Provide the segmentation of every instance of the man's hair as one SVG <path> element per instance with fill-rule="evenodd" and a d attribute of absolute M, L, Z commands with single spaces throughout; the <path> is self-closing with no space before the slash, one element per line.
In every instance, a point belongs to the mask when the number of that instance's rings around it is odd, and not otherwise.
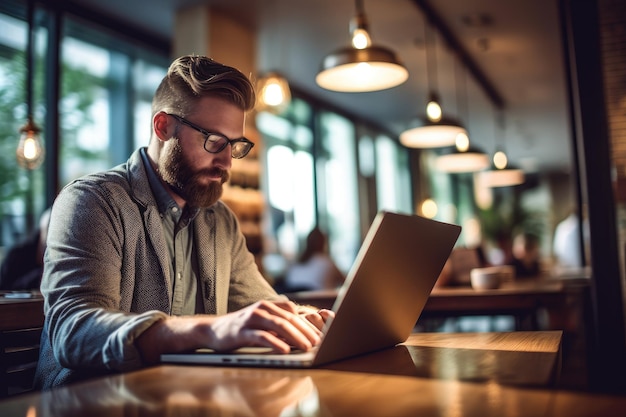
<path fill-rule="evenodd" d="M 208 57 L 193 55 L 178 57 L 170 66 L 166 75 L 157 89 L 152 102 L 152 115 L 162 110 L 175 113 L 184 117 L 189 114 L 200 99 L 206 96 L 214 96 L 223 98 L 245 111 L 249 111 L 254 107 L 256 98 L 254 88 L 248 77 L 235 68 L 220 63 Z"/>

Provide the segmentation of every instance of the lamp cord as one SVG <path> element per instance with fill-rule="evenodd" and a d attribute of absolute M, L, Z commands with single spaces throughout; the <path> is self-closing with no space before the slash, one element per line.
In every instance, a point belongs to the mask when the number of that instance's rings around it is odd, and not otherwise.
<path fill-rule="evenodd" d="M 465 74 L 465 70 L 459 75 L 460 68 L 465 68 L 459 64 L 459 60 L 457 58 L 455 61 L 455 70 L 456 97 L 458 109 L 457 109 L 459 116 L 464 118 L 465 123 L 469 131 L 469 108 L 467 104 L 467 86 Z"/>
<path fill-rule="evenodd" d="M 437 72 L 436 57 L 432 50 L 435 46 L 435 39 L 432 28 L 429 21 L 424 20 L 424 35 L 425 45 L 427 77 L 428 86 L 431 93 L 435 92 L 437 87 Z"/>
<path fill-rule="evenodd" d="M 33 48 L 34 42 L 34 0 L 28 0 L 27 5 L 27 19 L 28 27 L 27 46 L 26 51 L 27 55 L 26 64 L 27 62 L 26 75 L 26 94 L 27 114 L 30 119 L 33 114 L 32 104 L 33 100 L 33 83 L 32 76 L 33 78 L 34 58 Z"/>
<path fill-rule="evenodd" d="M 364 14 L 364 9 L 363 0 L 356 0 L 355 3 L 357 14 Z"/>

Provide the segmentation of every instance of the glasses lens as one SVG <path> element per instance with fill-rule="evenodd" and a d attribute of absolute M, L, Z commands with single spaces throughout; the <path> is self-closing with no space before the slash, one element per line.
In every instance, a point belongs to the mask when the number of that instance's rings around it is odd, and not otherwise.
<path fill-rule="evenodd" d="M 232 157 L 236 159 L 240 159 L 246 156 L 249 152 L 253 146 L 252 142 L 245 141 L 241 141 L 233 142 L 232 147 L 231 153 Z"/>
<path fill-rule="evenodd" d="M 229 141 L 225 137 L 218 135 L 214 134 L 210 134 L 206 139 L 204 144 L 205 150 L 211 153 L 219 153 L 228 145 Z"/>

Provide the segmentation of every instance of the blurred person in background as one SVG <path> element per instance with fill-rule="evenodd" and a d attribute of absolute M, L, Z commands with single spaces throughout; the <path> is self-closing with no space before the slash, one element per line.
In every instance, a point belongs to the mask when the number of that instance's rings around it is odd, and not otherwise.
<path fill-rule="evenodd" d="M 50 209 L 46 209 L 41 215 L 38 226 L 35 229 L 28 237 L 10 248 L 3 259 L 0 269 L 0 290 L 11 291 L 26 291 L 39 289 L 43 272 L 44 256 L 50 216 Z"/>
<path fill-rule="evenodd" d="M 290 292 L 312 290 L 333 289 L 342 285 L 345 279 L 344 275 L 335 264 L 328 252 L 328 239 L 325 233 L 316 226 L 307 236 L 305 247 L 296 263 L 290 266 L 286 274 L 284 283 L 286 292 Z"/>

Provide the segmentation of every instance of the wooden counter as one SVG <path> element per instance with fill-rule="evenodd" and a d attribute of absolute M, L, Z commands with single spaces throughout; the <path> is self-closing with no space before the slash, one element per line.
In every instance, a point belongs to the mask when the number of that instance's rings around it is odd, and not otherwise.
<path fill-rule="evenodd" d="M 44 311 L 43 307 L 44 303 L 43 297 L 38 293 L 29 293 L 29 298 L 15 298 L 7 297 L 4 292 L 0 294 L 0 331 L 22 329 L 32 327 L 39 327 L 43 326 L 44 316 Z"/>
<path fill-rule="evenodd" d="M 542 309 L 546 309 L 549 313 L 560 314 L 567 304 L 571 291 L 565 280 L 553 279 L 527 279 L 504 283 L 500 288 L 485 290 L 475 290 L 470 287 L 435 287 L 431 293 L 420 317 L 425 319 L 459 317 L 476 315 L 487 316 L 510 315 L 515 317 L 518 323 L 531 323 L 517 330 L 539 330 L 537 319 L 538 312 Z M 322 290 L 318 291 L 306 291 L 285 294 L 296 303 L 313 305 L 322 308 L 332 309 L 337 295 L 337 290 Z"/>
<path fill-rule="evenodd" d="M 162 365 L 134 372 L 95 379 L 39 393 L 28 394 L 0 402 L 0 415 L 5 417 L 20 416 L 104 416 L 108 417 L 137 415 L 162 416 L 309 416 L 323 417 L 362 416 L 421 416 L 513 417 L 522 416 L 611 416 L 626 408 L 626 397 L 571 392 L 555 389 L 548 369 L 558 364 L 561 332 L 509 332 L 511 333 L 414 334 L 404 343 L 394 348 L 309 370 Z"/>

